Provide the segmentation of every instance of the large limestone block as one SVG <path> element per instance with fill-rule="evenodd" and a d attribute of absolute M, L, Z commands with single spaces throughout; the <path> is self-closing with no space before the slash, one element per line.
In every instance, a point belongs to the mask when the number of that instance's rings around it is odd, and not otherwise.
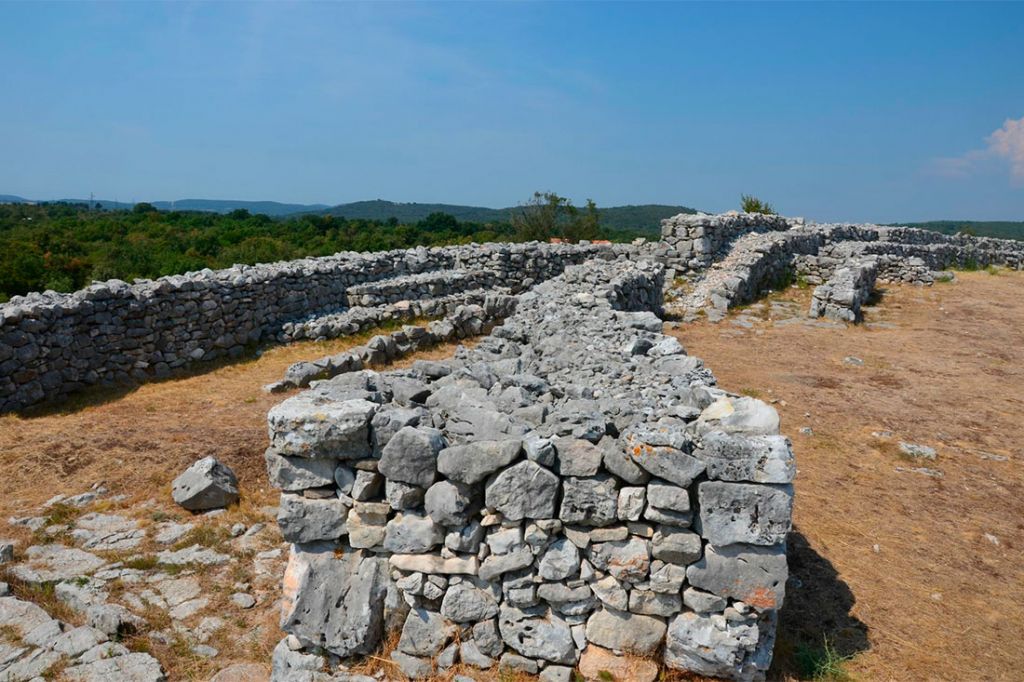
<path fill-rule="evenodd" d="M 790 441 L 782 435 L 754 436 L 731 435 L 719 430 L 714 430 L 704 434 L 701 445 L 694 454 L 707 464 L 708 477 L 713 480 L 784 484 L 792 482 L 795 476 L 796 468 Z"/>
<path fill-rule="evenodd" d="M 588 619 L 586 627 L 586 637 L 589 642 L 616 651 L 647 655 L 654 653 L 660 645 L 665 634 L 667 626 L 663 619 L 658 617 L 615 610 L 607 607 L 593 613 Z"/>
<path fill-rule="evenodd" d="M 565 523 L 599 527 L 617 522 L 618 491 L 616 479 L 612 476 L 605 474 L 586 478 L 566 478 L 563 482 L 563 495 L 559 517 Z"/>
<path fill-rule="evenodd" d="M 378 466 L 378 471 L 390 480 L 398 481 L 428 489 L 436 477 L 438 453 L 444 448 L 444 437 L 439 430 L 426 427 L 406 427 L 402 428 L 392 437 L 384 448 Z"/>
<path fill-rule="evenodd" d="M 346 523 L 349 508 L 339 498 L 317 499 L 309 499 L 300 495 L 281 494 L 277 521 L 285 540 L 294 543 L 305 543 L 323 540 L 336 540 L 347 532 Z"/>
<path fill-rule="evenodd" d="M 737 397 L 723 396 L 703 410 L 697 421 L 697 429 L 702 432 L 717 429 L 730 434 L 759 435 L 776 435 L 779 431 L 779 418 L 775 409 L 762 401 L 749 397 Z"/>
<path fill-rule="evenodd" d="M 384 607 L 390 581 L 386 559 L 353 549 L 337 557 L 335 543 L 315 543 L 306 545 L 294 545 L 283 580 L 282 629 L 295 636 L 307 647 L 322 647 L 341 657 L 372 653 L 379 645 L 384 628 Z"/>
<path fill-rule="evenodd" d="M 559 479 L 554 473 L 535 463 L 527 460 L 507 468 L 495 477 L 486 488 L 485 497 L 486 506 L 503 514 L 506 519 L 517 521 L 526 518 L 539 519 L 554 518 L 559 489 Z"/>
<path fill-rule="evenodd" d="M 784 545 L 766 547 L 753 545 L 731 545 L 723 547 L 708 545 L 703 558 L 687 568 L 687 579 L 690 585 L 721 597 L 740 600 L 760 611 L 779 609 L 783 602 L 788 571 Z"/>
<path fill-rule="evenodd" d="M 345 459 L 361 459 L 371 456 L 371 447 L 369 433 L 369 424 L 378 406 L 366 400 L 356 399 L 336 402 L 328 401 L 307 392 L 289 399 L 272 408 L 268 414 L 268 428 L 272 448 L 280 455 L 316 458 Z"/>
<path fill-rule="evenodd" d="M 536 659 L 542 659 L 555 663 L 572 665 L 576 663 L 576 650 L 570 627 L 560 616 L 542 607 L 533 607 L 522 609 L 509 606 L 501 606 L 498 622 L 501 635 L 506 644 L 523 656 Z"/>
<path fill-rule="evenodd" d="M 176 503 L 190 511 L 200 511 L 225 507 L 238 501 L 239 497 L 237 478 L 231 469 L 211 456 L 197 461 L 176 478 L 172 485 L 172 497 Z"/>
<path fill-rule="evenodd" d="M 517 439 L 482 441 L 447 448 L 441 451 L 438 457 L 437 468 L 447 478 L 467 484 L 474 484 L 483 480 L 490 474 L 507 466 L 517 458 L 522 450 L 523 442 Z"/>
<path fill-rule="evenodd" d="M 762 545 L 773 545 L 784 542 L 791 526 L 793 495 L 792 486 L 776 486 L 716 481 L 707 481 L 700 484 L 698 491 L 702 536 L 718 547 L 738 543 Z"/>

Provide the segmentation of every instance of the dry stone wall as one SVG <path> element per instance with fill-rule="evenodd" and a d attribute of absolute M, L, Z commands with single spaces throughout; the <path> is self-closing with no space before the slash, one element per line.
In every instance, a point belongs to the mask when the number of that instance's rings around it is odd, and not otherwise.
<path fill-rule="evenodd" d="M 794 465 L 791 448 L 770 405 L 718 389 L 712 373 L 661 330 L 662 267 L 652 262 L 589 261 L 520 295 L 515 311 L 472 349 L 461 348 L 450 361 L 417 362 L 406 371 L 343 373 L 281 403 L 268 414 L 270 444 L 266 456 L 271 482 L 282 490 L 279 525 L 292 547 L 284 585 L 282 626 L 290 634 L 274 651 L 273 680 L 330 680 L 336 662 L 376 652 L 387 631 L 401 632 L 392 663 L 411 679 L 427 679 L 454 665 L 515 670 L 565 682 L 582 659 L 632 652 L 654 656 L 670 668 L 739 680 L 762 679 L 771 661 L 777 611 L 782 604 L 787 576 L 785 541 L 791 523 Z"/>
<path fill-rule="evenodd" d="M 166 377 L 197 362 L 242 355 L 251 344 L 292 339 L 285 331 L 286 324 L 369 304 L 395 306 L 403 291 L 414 308 L 430 307 L 419 299 L 461 295 L 460 303 L 470 302 L 466 292 L 501 287 L 515 293 L 560 273 L 565 265 L 610 252 L 611 247 L 594 245 L 554 245 L 533 243 L 476 245 L 369 253 L 341 253 L 333 256 L 185 274 L 130 284 L 117 280 L 98 283 L 71 294 L 41 293 L 15 298 L 0 307 L 0 413 L 47 401 L 56 401 L 86 386 L 125 384 Z"/>

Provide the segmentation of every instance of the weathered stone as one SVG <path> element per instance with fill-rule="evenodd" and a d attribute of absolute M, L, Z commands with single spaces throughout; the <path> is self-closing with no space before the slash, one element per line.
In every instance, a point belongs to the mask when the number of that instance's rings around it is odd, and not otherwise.
<path fill-rule="evenodd" d="M 450 586 L 445 594 L 441 607 L 441 614 L 446 618 L 457 623 L 478 622 L 495 617 L 498 613 L 498 604 L 494 595 L 490 592 L 475 586 L 467 581 Z"/>
<path fill-rule="evenodd" d="M 678 593 L 671 594 L 637 589 L 630 591 L 629 604 L 629 611 L 641 614 L 660 616 L 670 616 L 680 612 L 682 605 L 682 600 Z"/>
<path fill-rule="evenodd" d="M 355 472 L 350 494 L 353 500 L 358 501 L 369 501 L 378 496 L 385 477 L 374 471 L 360 470 Z"/>
<path fill-rule="evenodd" d="M 703 434 L 701 446 L 693 454 L 706 462 L 708 477 L 713 480 L 787 484 L 793 481 L 796 471 L 795 462 L 789 440 L 781 435 L 754 436 L 730 435 L 718 429 Z"/>
<path fill-rule="evenodd" d="M 60 545 L 33 545 L 26 550 L 26 562 L 14 565 L 10 570 L 14 576 L 26 582 L 39 584 L 69 580 L 92 573 L 105 563 L 102 559 L 85 551 Z"/>
<path fill-rule="evenodd" d="M 679 594 L 685 579 L 685 567 L 672 563 L 668 563 L 656 558 L 651 565 L 649 584 L 651 591 L 668 594 Z"/>
<path fill-rule="evenodd" d="M 373 557 L 359 551 L 351 551 L 336 557 L 334 543 L 316 543 L 294 546 L 285 572 L 281 628 L 295 636 L 306 646 L 324 648 L 341 657 L 374 652 L 379 643 L 384 630 L 384 604 L 389 582 L 386 559 Z"/>
<path fill-rule="evenodd" d="M 452 637 L 455 631 L 455 627 L 446 622 L 441 614 L 420 608 L 411 609 L 406 619 L 398 645 L 398 650 L 411 655 L 432 657 L 439 653 Z"/>
<path fill-rule="evenodd" d="M 764 621 L 767 626 L 762 633 L 758 622 L 731 623 L 721 615 L 704 615 L 696 613 L 682 613 L 672 619 L 666 638 L 665 661 L 668 667 L 704 675 L 740 680 L 762 679 L 771 662 L 772 647 L 774 642 L 774 618 Z"/>
<path fill-rule="evenodd" d="M 117 637 L 134 633 L 145 626 L 145 621 L 129 611 L 123 606 L 116 604 L 97 604 L 88 607 L 86 611 L 86 624 L 91 627 L 111 637 Z"/>
<path fill-rule="evenodd" d="M 397 665 L 399 670 L 408 678 L 413 680 L 428 679 L 433 676 L 433 668 L 429 658 L 419 657 L 413 656 L 396 650 L 390 653 L 390 657 Z"/>
<path fill-rule="evenodd" d="M 688 586 L 683 592 L 683 600 L 685 605 L 690 609 L 698 613 L 717 612 L 721 612 L 727 607 L 728 603 L 726 599 Z"/>
<path fill-rule="evenodd" d="M 769 405 L 759 400 L 748 397 L 737 397 L 723 396 L 703 410 L 697 422 L 698 429 L 702 431 L 719 430 L 729 434 L 757 435 L 778 435 L 779 421 L 777 412 Z"/>
<path fill-rule="evenodd" d="M 782 605 L 788 573 L 784 546 L 731 545 L 723 547 L 708 545 L 702 559 L 687 568 L 687 579 L 692 586 L 712 593 L 718 596 L 742 601 L 760 611 L 777 609 Z"/>
<path fill-rule="evenodd" d="M 522 450 L 523 441 L 516 439 L 492 441 L 478 441 L 468 444 L 446 448 L 439 453 L 437 464 L 438 471 L 450 479 L 468 484 L 474 484 L 483 480 L 492 473 L 506 467 L 518 457 Z"/>
<path fill-rule="evenodd" d="M 524 673 L 530 675 L 536 675 L 539 669 L 537 664 L 534 660 L 509 652 L 505 652 L 501 657 L 499 664 L 499 670 L 504 672 L 517 673 Z"/>
<path fill-rule="evenodd" d="M 433 484 L 425 493 L 424 503 L 427 514 L 437 523 L 445 526 L 456 527 L 464 526 L 468 517 L 473 511 L 473 489 L 465 484 L 443 480 Z"/>
<path fill-rule="evenodd" d="M 460 657 L 463 663 L 482 669 L 488 669 L 494 666 L 495 662 L 493 658 L 486 655 L 480 650 L 479 646 L 475 640 L 470 640 L 461 644 L 459 650 Z"/>
<path fill-rule="evenodd" d="M 659 526 L 651 542 L 652 555 L 657 559 L 672 563 L 683 565 L 691 564 L 699 559 L 701 555 L 702 547 L 700 536 L 691 531 L 668 526 Z"/>
<path fill-rule="evenodd" d="M 421 427 L 403 427 L 389 441 L 382 451 L 382 455 L 377 468 L 387 478 L 426 488 L 432 484 L 436 476 L 438 454 L 444 447 L 444 439 L 442 433 L 436 429 Z"/>
<path fill-rule="evenodd" d="M 701 534 L 714 545 L 721 546 L 737 543 L 772 545 L 784 542 L 791 527 L 792 505 L 792 486 L 775 486 L 715 481 L 707 481 L 700 484 L 698 491 L 700 506 Z"/>
<path fill-rule="evenodd" d="M 563 496 L 559 517 L 563 522 L 593 526 L 602 526 L 614 523 L 617 519 L 617 508 L 618 498 L 617 483 L 613 476 L 601 475 L 589 478 L 566 478 L 563 483 Z"/>
<path fill-rule="evenodd" d="M 592 583 L 591 587 L 594 593 L 602 602 L 615 609 L 625 611 L 628 609 L 628 593 L 614 576 L 610 575 L 606 576 Z"/>
<path fill-rule="evenodd" d="M 479 568 L 479 575 L 481 579 L 489 581 L 505 573 L 518 570 L 531 565 L 534 559 L 533 555 L 528 546 L 523 546 L 509 553 L 500 555 L 492 554 L 486 558 Z"/>
<path fill-rule="evenodd" d="M 63 677 L 70 682 L 107 682 L 114 679 L 120 682 L 163 682 L 166 678 L 157 659 L 146 653 L 131 653 L 102 660 L 74 666 L 63 670 Z"/>
<path fill-rule="evenodd" d="M 346 524 L 350 546 L 356 549 L 368 549 L 382 544 L 385 538 L 387 518 L 389 506 L 383 503 L 356 502 L 348 514 Z"/>
<path fill-rule="evenodd" d="M 624 487 L 619 490 L 617 505 L 617 519 L 624 521 L 638 521 L 643 513 L 646 502 L 646 488 L 642 487 Z"/>
<path fill-rule="evenodd" d="M 271 485 L 284 491 L 289 492 L 300 491 L 304 489 L 330 485 L 334 483 L 336 462 L 328 459 L 312 459 L 304 457 L 287 457 L 276 454 L 271 448 L 265 452 L 265 458 L 269 480 Z"/>
<path fill-rule="evenodd" d="M 565 538 L 561 538 L 552 543 L 542 557 L 538 567 L 538 574 L 546 580 L 556 581 L 568 579 L 578 574 L 580 566 L 580 557 L 578 548 Z"/>
<path fill-rule="evenodd" d="M 501 472 L 486 487 L 485 500 L 486 506 L 501 513 L 510 520 L 517 521 L 525 518 L 542 519 L 554 517 L 560 481 L 556 475 L 533 462 L 527 460 L 514 465 Z"/>
<path fill-rule="evenodd" d="M 663 481 L 654 480 L 647 484 L 647 500 L 649 504 L 660 509 L 681 512 L 690 512 L 690 501 L 687 489 L 667 483 Z"/>
<path fill-rule="evenodd" d="M 654 653 L 661 643 L 667 627 L 664 621 L 657 617 L 620 611 L 608 608 L 604 608 L 593 613 L 587 621 L 586 634 L 589 642 L 616 651 L 647 655 Z"/>
<path fill-rule="evenodd" d="M 398 513 L 392 520 L 387 523 L 385 537 L 383 545 L 387 551 L 398 554 L 417 554 L 429 551 L 443 542 L 444 538 L 443 528 L 438 525 L 429 517 L 423 516 L 411 512 L 407 513 Z"/>
<path fill-rule="evenodd" d="M 86 549 L 93 550 L 108 551 L 132 549 L 138 546 L 145 536 L 145 531 L 139 528 L 137 521 L 120 516 L 96 513 L 91 513 L 83 516 L 76 521 L 76 526 L 69 534 Z"/>
<path fill-rule="evenodd" d="M 599 443 L 603 456 L 602 461 L 606 469 L 631 485 L 643 485 L 649 480 L 650 474 L 637 464 L 627 450 L 625 444 L 617 439 L 605 437 Z"/>
<path fill-rule="evenodd" d="M 646 579 L 650 566 L 650 548 L 648 542 L 635 536 L 628 540 L 603 543 L 594 545 L 590 550 L 590 560 L 598 568 L 608 572 L 618 579 L 636 582 Z"/>
<path fill-rule="evenodd" d="M 706 466 L 703 461 L 681 450 L 664 446 L 654 446 L 635 440 L 631 440 L 628 433 L 626 438 L 627 450 L 631 457 L 632 461 L 654 476 L 664 479 L 684 488 L 690 485 L 693 480 L 704 471 Z"/>
<path fill-rule="evenodd" d="M 239 495 L 237 478 L 232 470 L 212 457 L 206 457 L 194 463 L 172 482 L 172 497 L 177 504 L 191 511 L 200 511 L 225 507 L 238 501 Z"/>
<path fill-rule="evenodd" d="M 299 495 L 281 494 L 277 521 L 285 540 L 294 543 L 304 543 L 322 540 L 336 540 L 347 532 L 346 519 L 350 508 L 339 499 L 308 499 Z"/>
<path fill-rule="evenodd" d="M 158 563 L 181 566 L 190 564 L 211 565 L 218 565 L 226 563 L 232 560 L 230 556 L 196 544 L 180 550 L 159 552 L 156 556 Z"/>
<path fill-rule="evenodd" d="M 420 487 L 397 481 L 386 480 L 385 485 L 385 498 L 392 509 L 397 510 L 413 509 L 422 505 L 425 497 L 425 490 Z"/>
<path fill-rule="evenodd" d="M 444 575 L 460 574 L 465 575 L 476 575 L 479 569 L 479 563 L 476 556 L 444 558 L 438 555 L 428 554 L 420 555 L 393 555 L 388 560 L 391 566 L 400 570 L 409 571 L 417 571 L 425 573 Z"/>
<path fill-rule="evenodd" d="M 555 663 L 573 665 L 576 661 L 576 651 L 569 625 L 561 617 L 542 608 L 521 609 L 502 605 L 498 621 L 501 637 L 507 645 L 523 656 L 542 659 Z"/>
<path fill-rule="evenodd" d="M 499 633 L 496 619 L 491 619 L 474 624 L 472 629 L 473 639 L 479 649 L 483 654 L 493 658 L 500 655 L 504 646 Z"/>
<path fill-rule="evenodd" d="M 316 458 L 343 459 L 362 459 L 371 455 L 369 436 L 369 424 L 377 408 L 377 404 L 361 399 L 346 400 L 339 402 L 326 401 L 308 392 L 288 399 L 271 409 L 268 414 L 268 425 L 272 448 L 280 455 Z"/>
<path fill-rule="evenodd" d="M 484 536 L 486 530 L 478 521 L 474 520 L 460 529 L 449 532 L 445 537 L 445 547 L 453 552 L 476 553 Z"/>
<path fill-rule="evenodd" d="M 601 465 L 603 452 L 594 444 L 586 440 L 574 438 L 558 438 L 554 442 L 557 453 L 558 471 L 561 476 L 587 477 L 596 475 Z"/>

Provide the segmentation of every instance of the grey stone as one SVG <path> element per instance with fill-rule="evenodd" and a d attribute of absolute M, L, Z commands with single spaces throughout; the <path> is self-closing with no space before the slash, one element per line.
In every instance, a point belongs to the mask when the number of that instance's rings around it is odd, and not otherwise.
<path fill-rule="evenodd" d="M 723 396 L 703 410 L 697 422 L 698 430 L 702 432 L 717 429 L 729 434 L 760 435 L 777 435 L 779 428 L 779 420 L 777 412 L 769 405 L 759 400 L 748 397 L 737 397 Z"/>
<path fill-rule="evenodd" d="M 534 557 L 529 547 L 525 545 L 507 554 L 488 556 L 480 566 L 479 571 L 480 578 L 489 581 L 505 573 L 522 569 L 529 566 L 533 563 Z"/>
<path fill-rule="evenodd" d="M 385 497 L 392 509 L 397 510 L 412 509 L 420 506 L 424 503 L 425 490 L 420 487 L 396 481 L 387 480 L 385 483 Z"/>
<path fill-rule="evenodd" d="M 356 499 L 352 494 L 354 489 L 357 473 L 351 468 L 344 465 L 338 465 L 334 468 L 332 478 L 334 484 L 340 494 L 349 496 Z M 325 460 L 303 460 L 300 458 L 294 458 L 300 461 L 315 462 L 321 462 Z M 307 488 L 318 487 L 314 485 L 304 486 Z M 320 485 L 328 485 L 332 482 L 329 481 Z"/>
<path fill-rule="evenodd" d="M 444 530 L 429 517 L 408 512 L 397 514 L 392 520 L 387 523 L 385 537 L 383 545 L 387 551 L 399 554 L 416 554 L 429 551 L 443 542 L 444 538 Z"/>
<path fill-rule="evenodd" d="M 488 669 L 494 666 L 495 662 L 493 658 L 488 656 L 481 651 L 475 640 L 470 640 L 460 645 L 459 654 L 463 663 L 482 669 Z"/>
<path fill-rule="evenodd" d="M 38 584 L 55 582 L 74 579 L 92 573 L 102 566 L 105 562 L 97 556 L 81 550 L 60 545 L 33 545 L 25 551 L 26 560 L 22 563 L 14 565 L 10 570 L 15 577 L 26 582 Z"/>
<path fill-rule="evenodd" d="M 390 653 L 391 659 L 397 664 L 400 671 L 407 677 L 414 680 L 425 679 L 430 679 L 433 675 L 433 669 L 430 659 L 421 657 L 413 656 L 396 650 Z"/>
<path fill-rule="evenodd" d="M 645 540 L 634 536 L 627 540 L 603 543 L 592 546 L 590 550 L 590 560 L 598 568 L 611 574 L 618 579 L 634 582 L 641 581 L 647 577 L 650 566 L 650 550 L 649 543 Z"/>
<path fill-rule="evenodd" d="M 919 444 L 909 443 L 901 441 L 899 444 L 900 452 L 913 459 L 921 459 L 936 460 L 936 452 L 934 448 Z"/>
<path fill-rule="evenodd" d="M 679 594 L 685 579 L 685 566 L 665 562 L 656 558 L 651 564 L 649 586 L 652 591 L 667 594 Z"/>
<path fill-rule="evenodd" d="M 643 655 L 653 654 L 660 645 L 667 629 L 665 622 L 660 618 L 653 616 L 629 613 L 608 608 L 604 608 L 593 613 L 587 621 L 586 634 L 588 641 L 602 647 L 619 652 L 627 652 Z"/>
<path fill-rule="evenodd" d="M 62 655 L 74 658 L 99 645 L 108 641 L 108 636 L 99 630 L 88 626 L 81 626 L 69 630 L 58 636 L 51 644 L 51 648 Z"/>
<path fill-rule="evenodd" d="M 576 650 L 569 625 L 558 615 L 540 608 L 522 609 L 502 605 L 498 621 L 500 634 L 505 643 L 521 655 L 536 659 L 543 659 L 551 662 L 573 665 L 576 661 Z"/>
<path fill-rule="evenodd" d="M 281 620 L 281 629 L 295 636 L 306 646 L 324 648 L 341 657 L 370 654 L 377 649 L 384 631 L 384 603 L 390 581 L 385 559 L 370 556 L 360 551 L 351 551 L 336 557 L 334 543 L 316 543 L 294 547 L 284 576 L 285 596 Z"/>
<path fill-rule="evenodd" d="M 699 674 L 745 681 L 762 679 L 771 662 L 771 652 L 774 641 L 774 619 L 762 633 L 758 623 L 731 623 L 721 616 L 692 613 L 682 613 L 672 619 L 666 638 L 665 663 L 670 668 L 688 671 Z"/>
<path fill-rule="evenodd" d="M 464 526 L 469 516 L 473 511 L 473 489 L 465 484 L 444 480 L 435 483 L 426 491 L 424 503 L 427 514 L 437 523 L 448 527 L 459 527 Z"/>
<path fill-rule="evenodd" d="M 441 650 L 451 639 L 455 631 L 455 627 L 446 622 L 442 614 L 419 608 L 411 610 L 406 618 L 398 645 L 399 650 L 410 655 L 431 657 L 437 655 Z"/>
<path fill-rule="evenodd" d="M 614 609 L 625 611 L 628 609 L 628 593 L 614 576 L 610 575 L 606 576 L 592 583 L 591 587 L 594 593 L 601 601 Z"/>
<path fill-rule="evenodd" d="M 522 525 L 515 526 L 492 531 L 487 537 L 487 544 L 492 554 L 506 554 L 524 547 L 524 535 Z"/>
<path fill-rule="evenodd" d="M 554 467 L 556 462 L 556 454 L 554 446 L 550 439 L 541 437 L 535 433 L 531 433 L 523 439 L 523 448 L 529 460 L 546 467 Z"/>
<path fill-rule="evenodd" d="M 405 571 L 414 571 L 442 575 L 476 575 L 480 567 L 477 557 L 458 557 L 446 558 L 432 554 L 421 554 L 419 555 L 393 555 L 388 560 L 392 567 Z"/>
<path fill-rule="evenodd" d="M 648 505 L 643 514 L 644 520 L 657 524 L 682 528 L 689 528 L 692 524 L 693 520 L 693 516 L 692 512 L 683 512 L 661 509 Z"/>
<path fill-rule="evenodd" d="M 726 599 L 688 586 L 683 592 L 683 601 L 687 608 L 698 613 L 717 612 L 721 612 L 727 607 L 728 603 Z"/>
<path fill-rule="evenodd" d="M 90 513 L 79 518 L 69 534 L 86 549 L 105 551 L 123 550 L 132 549 L 138 546 L 145 536 L 145 531 L 139 528 L 137 521 L 120 516 L 96 513 Z"/>
<path fill-rule="evenodd" d="M 516 439 L 492 441 L 477 441 L 469 444 L 450 447 L 440 451 L 437 464 L 438 471 L 450 479 L 468 484 L 478 483 L 494 472 L 504 468 L 514 461 L 522 451 L 523 441 Z"/>
<path fill-rule="evenodd" d="M 713 430 L 703 435 L 701 446 L 693 453 L 707 463 L 708 477 L 713 480 L 736 481 L 748 481 L 758 483 L 776 483 L 783 484 L 792 482 L 797 472 L 790 442 L 786 437 L 778 435 L 760 436 L 743 436 L 731 435 L 721 431 Z"/>
<path fill-rule="evenodd" d="M 133 633 L 145 627 L 145 621 L 132 613 L 123 606 L 115 604 L 97 604 L 88 607 L 86 611 L 86 624 L 108 636 L 114 637 Z"/>
<path fill-rule="evenodd" d="M 678 593 L 671 594 L 637 589 L 630 591 L 629 602 L 629 611 L 635 613 L 658 616 L 669 616 L 679 613 L 682 607 L 682 599 Z"/>
<path fill-rule="evenodd" d="M 265 452 L 265 458 L 269 480 L 271 485 L 284 491 L 292 492 L 315 487 L 330 485 L 334 482 L 336 462 L 328 459 L 313 459 L 302 457 L 287 457 L 276 454 L 273 450 L 269 449 Z"/>
<path fill-rule="evenodd" d="M 445 537 L 445 547 L 453 552 L 476 553 L 484 536 L 486 529 L 480 525 L 479 521 L 473 520 L 460 529 L 449 532 Z"/>
<path fill-rule="evenodd" d="M 304 543 L 322 540 L 336 540 L 347 532 L 346 519 L 350 508 L 340 499 L 309 499 L 295 494 L 282 494 L 277 519 L 282 535 L 286 541 L 294 543 Z"/>
<path fill-rule="evenodd" d="M 353 500 L 360 501 L 368 501 L 378 496 L 384 479 L 379 473 L 372 471 L 360 470 L 355 472 L 355 477 L 351 489 L 351 496 Z"/>
<path fill-rule="evenodd" d="M 560 481 L 556 475 L 533 462 L 527 460 L 514 465 L 499 473 L 486 487 L 485 502 L 487 507 L 498 511 L 510 520 L 517 521 L 525 518 L 544 519 L 554 517 Z"/>
<path fill-rule="evenodd" d="M 654 476 L 664 479 L 682 487 L 688 487 L 694 479 L 703 472 L 706 466 L 703 461 L 681 450 L 665 446 L 654 446 L 635 440 L 630 440 L 627 433 L 627 448 L 633 462 Z"/>
<path fill-rule="evenodd" d="M 240 592 L 232 594 L 230 598 L 233 604 L 234 604 L 240 608 L 246 610 L 256 606 L 256 599 L 250 594 Z"/>
<path fill-rule="evenodd" d="M 538 567 L 538 572 L 541 577 L 546 580 L 556 581 L 568 579 L 578 574 L 580 566 L 580 557 L 578 548 L 563 537 L 553 542 L 541 558 Z"/>
<path fill-rule="evenodd" d="M 690 564 L 700 559 L 702 547 L 700 536 L 691 531 L 663 525 L 658 527 L 651 542 L 651 549 L 653 557 L 667 562 L 684 565 Z"/>
<path fill-rule="evenodd" d="M 436 475 L 438 453 L 444 448 L 444 439 L 441 432 L 431 428 L 406 426 L 397 432 L 383 449 L 381 458 L 378 464 L 379 471 L 387 478 L 426 488 L 432 484 Z"/>
<path fill-rule="evenodd" d="M 15 546 L 12 541 L 0 540 L 0 565 L 12 562 L 14 559 L 14 552 Z"/>
<path fill-rule="evenodd" d="M 346 525 L 348 532 L 350 546 L 357 549 L 367 549 L 383 544 L 386 532 L 387 517 L 390 507 L 384 503 L 356 502 L 348 514 Z"/>
<path fill-rule="evenodd" d="M 212 457 L 206 457 L 194 463 L 172 482 L 172 497 L 177 504 L 191 511 L 200 511 L 225 507 L 238 501 L 239 495 L 237 478 L 232 470 Z"/>
<path fill-rule="evenodd" d="M 602 450 L 592 443 L 586 440 L 573 438 L 558 438 L 554 442 L 557 453 L 558 471 L 562 477 L 569 476 L 584 477 L 596 475 L 602 463 Z"/>
<path fill-rule="evenodd" d="M 499 656 L 504 648 L 504 645 L 500 636 L 496 619 L 490 619 L 488 620 L 479 622 L 473 625 L 472 630 L 472 637 L 478 648 L 481 653 L 492 658 Z"/>
<path fill-rule="evenodd" d="M 455 665 L 458 659 L 460 647 L 459 643 L 453 643 L 444 648 L 436 658 L 436 663 L 439 670 L 446 671 Z"/>
<path fill-rule="evenodd" d="M 271 409 L 268 414 L 268 423 L 271 445 L 279 455 L 315 458 L 344 459 L 362 459 L 370 456 L 369 424 L 377 408 L 377 404 L 361 399 L 356 399 L 337 402 L 324 400 L 309 391 L 288 399 Z"/>
<path fill-rule="evenodd" d="M 604 526 L 617 521 L 617 508 L 618 498 L 617 483 L 614 477 L 607 475 L 601 475 L 589 478 L 568 478 L 563 481 L 563 495 L 559 518 L 565 523 L 592 526 Z"/>
<path fill-rule="evenodd" d="M 218 565 L 226 563 L 231 560 L 230 556 L 196 544 L 177 551 L 162 551 L 156 555 L 159 563 L 173 565 L 199 564 L 204 565 Z"/>
<path fill-rule="evenodd" d="M 539 677 L 540 682 L 571 682 L 573 669 L 567 666 L 548 665 L 542 670 Z"/>
<path fill-rule="evenodd" d="M 495 617 L 498 613 L 498 604 L 494 596 L 489 591 L 482 589 L 464 581 L 456 585 L 450 586 L 445 594 L 441 607 L 441 614 L 447 619 L 458 623 L 477 622 Z"/>
<path fill-rule="evenodd" d="M 788 572 L 784 546 L 731 545 L 724 547 L 708 545 L 701 559 L 687 568 L 687 578 L 690 585 L 718 596 L 742 601 L 760 611 L 777 609 L 782 606 Z"/>
<path fill-rule="evenodd" d="M 646 488 L 642 487 L 624 487 L 619 490 L 617 505 L 617 519 L 625 521 L 638 521 L 643 513 L 646 502 Z"/>
<path fill-rule="evenodd" d="M 194 524 L 188 523 L 180 524 L 172 522 L 166 522 L 156 525 L 157 531 L 153 539 L 160 544 L 175 544 L 191 531 L 195 528 Z"/>
<path fill-rule="evenodd" d="M 667 482 L 655 480 L 650 482 L 647 487 L 647 500 L 649 504 L 660 509 L 681 512 L 690 512 L 690 501 L 687 489 L 666 483 Z"/>
<path fill-rule="evenodd" d="M 501 657 L 499 664 L 499 670 L 515 673 L 523 673 L 531 675 L 536 675 L 539 669 L 537 664 L 534 660 L 509 652 L 505 652 Z"/>
<path fill-rule="evenodd" d="M 792 505 L 792 486 L 777 487 L 773 486 L 715 481 L 707 481 L 700 484 L 698 491 L 700 506 L 701 534 L 713 544 L 719 546 L 737 543 L 764 545 L 773 545 L 784 541 L 791 527 Z"/>
<path fill-rule="evenodd" d="M 130 653 L 70 667 L 63 671 L 63 677 L 70 682 L 107 682 L 114 679 L 120 682 L 164 682 L 166 678 L 157 659 L 146 653 Z"/>
<path fill-rule="evenodd" d="M 637 464 L 631 455 L 626 449 L 626 445 L 618 440 L 610 437 L 605 437 L 598 444 L 602 451 L 604 467 L 627 483 L 634 485 L 643 485 L 650 479 L 650 474 Z"/>

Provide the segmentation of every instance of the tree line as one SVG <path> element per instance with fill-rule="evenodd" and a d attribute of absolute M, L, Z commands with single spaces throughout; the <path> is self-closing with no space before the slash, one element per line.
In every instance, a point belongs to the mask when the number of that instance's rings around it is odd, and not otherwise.
<path fill-rule="evenodd" d="M 640 231 L 603 229 L 592 200 L 580 210 L 564 197 L 545 191 L 523 204 L 509 222 L 462 222 L 445 213 L 434 213 L 415 223 L 401 225 L 396 219 L 380 220 L 350 219 L 328 215 L 307 215 L 278 219 L 240 209 L 226 214 L 158 210 L 148 204 L 136 204 L 132 210 L 111 210 L 82 204 L 0 204 L 0 303 L 11 296 L 50 289 L 69 293 L 95 280 L 149 278 L 198 270 L 333 254 L 342 251 L 375 251 L 404 248 L 500 241 L 607 239 L 625 242 L 639 235 Z"/>

